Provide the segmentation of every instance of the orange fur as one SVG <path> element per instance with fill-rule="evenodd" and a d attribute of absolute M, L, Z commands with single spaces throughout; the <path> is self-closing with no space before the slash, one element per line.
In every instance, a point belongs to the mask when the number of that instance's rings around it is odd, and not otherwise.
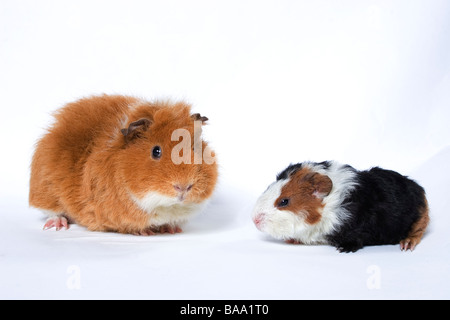
<path fill-rule="evenodd" d="M 149 103 L 133 97 L 103 95 L 82 99 L 67 105 L 55 113 L 56 122 L 37 144 L 31 167 L 29 202 L 32 206 L 65 216 L 90 230 L 107 231 L 115 231 L 123 233 L 138 233 L 153 226 L 152 219 L 152 212 L 145 212 L 132 197 L 143 197 L 149 192 L 155 191 L 164 196 L 176 198 L 175 184 L 184 185 L 192 183 L 192 187 L 183 203 L 201 203 L 211 196 L 217 181 L 218 172 L 216 163 L 210 164 L 194 164 L 192 155 L 192 164 L 174 164 L 171 160 L 171 150 L 179 141 L 171 141 L 172 132 L 176 129 L 185 128 L 194 137 L 194 118 L 190 113 L 190 106 L 182 102 L 175 103 L 163 102 Z M 148 130 L 142 130 L 137 137 L 128 142 L 120 130 L 125 129 L 133 122 L 143 118 L 150 120 Z M 155 145 L 160 146 L 162 151 L 161 160 L 152 159 L 151 152 Z M 207 146 L 206 142 L 202 142 L 203 148 Z"/>
<path fill-rule="evenodd" d="M 425 206 L 420 209 L 420 216 L 418 220 L 413 224 L 407 238 L 401 241 L 400 244 L 402 250 L 406 250 L 410 249 L 412 252 L 419 243 L 420 243 L 427 228 L 430 223 L 428 202 L 424 194 L 424 200 Z"/>

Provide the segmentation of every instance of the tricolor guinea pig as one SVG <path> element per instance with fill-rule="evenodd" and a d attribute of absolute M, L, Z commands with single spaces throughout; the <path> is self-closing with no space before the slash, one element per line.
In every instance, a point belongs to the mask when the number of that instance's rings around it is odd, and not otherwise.
<path fill-rule="evenodd" d="M 68 222 L 73 222 L 94 231 L 108 231 L 141 235 L 181 232 L 181 226 L 188 218 L 201 209 L 214 190 L 218 176 L 218 171 L 214 153 L 201 138 L 201 127 L 208 119 L 198 114 L 191 114 L 190 105 L 183 102 L 174 103 L 166 101 L 148 102 L 134 97 L 105 95 L 86 98 L 68 104 L 55 113 L 55 122 L 38 142 L 32 159 L 29 198 L 30 205 L 44 211 L 49 217 L 43 229 L 68 227 Z"/>
<path fill-rule="evenodd" d="M 366 246 L 390 244 L 400 244 L 401 250 L 414 250 L 421 240 L 429 221 L 429 211 L 424 189 L 415 182 L 396 172 L 376 167 L 366 171 L 359 171 L 350 166 L 331 161 L 321 163 L 307 162 L 291 165 L 278 174 L 277 178 L 258 199 L 252 215 L 254 223 L 259 230 L 289 243 L 314 244 L 328 244 L 334 246 L 341 252 L 354 252 Z"/>

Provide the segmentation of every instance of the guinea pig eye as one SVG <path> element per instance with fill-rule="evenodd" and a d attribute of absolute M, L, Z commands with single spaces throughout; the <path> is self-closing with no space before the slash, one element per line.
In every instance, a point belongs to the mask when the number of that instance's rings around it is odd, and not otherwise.
<path fill-rule="evenodd" d="M 281 202 L 278 203 L 278 207 L 284 207 L 288 206 L 290 201 L 289 200 L 288 198 L 285 198 L 279 201 Z"/>
<path fill-rule="evenodd" d="M 152 158 L 156 160 L 159 160 L 161 158 L 162 152 L 161 147 L 157 146 L 155 146 L 152 150 Z"/>

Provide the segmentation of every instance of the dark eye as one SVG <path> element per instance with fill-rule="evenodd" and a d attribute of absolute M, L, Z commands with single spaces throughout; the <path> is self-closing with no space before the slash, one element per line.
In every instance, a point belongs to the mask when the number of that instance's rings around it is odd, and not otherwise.
<path fill-rule="evenodd" d="M 156 160 L 160 159 L 161 157 L 162 152 L 161 147 L 157 146 L 155 146 L 152 150 L 152 158 Z"/>
<path fill-rule="evenodd" d="M 288 198 L 285 198 L 279 201 L 281 202 L 278 203 L 278 207 L 284 207 L 288 206 L 290 201 L 289 200 Z"/>

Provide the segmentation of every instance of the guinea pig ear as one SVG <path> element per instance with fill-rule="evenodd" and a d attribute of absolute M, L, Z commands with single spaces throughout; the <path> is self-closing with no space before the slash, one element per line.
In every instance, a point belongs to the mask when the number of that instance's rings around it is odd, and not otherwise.
<path fill-rule="evenodd" d="M 128 128 L 121 129 L 121 132 L 124 136 L 126 142 L 128 142 L 138 137 L 143 132 L 147 131 L 152 122 L 148 119 L 144 118 L 141 119 L 131 123 L 130 124 Z"/>
<path fill-rule="evenodd" d="M 194 113 L 196 114 L 192 114 L 191 117 L 194 121 L 202 121 L 203 126 L 209 119 L 207 117 L 203 116 L 202 117 L 200 113 Z"/>
<path fill-rule="evenodd" d="M 313 196 L 314 196 L 319 199 L 322 200 L 327 196 L 329 195 L 332 189 L 333 185 L 332 181 L 328 176 L 317 173 L 312 173 L 307 175 L 307 179 L 311 182 L 314 188 Z"/>

